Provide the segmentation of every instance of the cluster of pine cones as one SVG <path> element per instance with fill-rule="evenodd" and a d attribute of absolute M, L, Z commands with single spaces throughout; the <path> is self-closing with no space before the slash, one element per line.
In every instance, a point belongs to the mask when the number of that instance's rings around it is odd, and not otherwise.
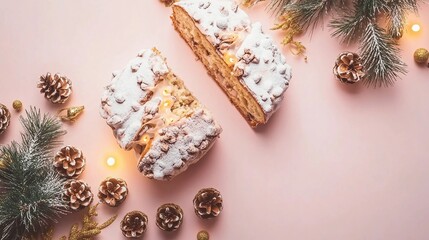
<path fill-rule="evenodd" d="M 62 176 L 69 179 L 64 185 L 63 200 L 67 202 L 72 210 L 80 210 L 90 205 L 94 196 L 88 184 L 81 180 L 76 179 L 81 175 L 85 168 L 86 160 L 81 150 L 71 146 L 65 146 L 59 150 L 54 159 L 54 166 L 57 172 Z M 126 198 L 128 194 L 128 190 L 126 182 L 124 180 L 117 178 L 106 178 L 100 185 L 98 195 L 99 201 L 108 205 L 108 206 L 115 207 L 120 205 Z"/>
<path fill-rule="evenodd" d="M 223 208 L 223 200 L 219 191 L 213 188 L 206 188 L 199 191 L 195 196 L 193 202 L 194 208 L 196 215 L 203 219 L 208 219 L 216 217 L 219 215 Z M 156 219 L 156 224 L 161 230 L 170 232 L 179 229 L 183 221 L 184 214 L 181 207 L 173 203 L 162 204 L 157 210 Z M 133 238 L 137 237 L 141 237 L 146 230 L 148 223 L 148 219 L 146 215 L 139 211 L 134 211 L 127 214 L 122 221 L 120 226 L 124 236 Z"/>

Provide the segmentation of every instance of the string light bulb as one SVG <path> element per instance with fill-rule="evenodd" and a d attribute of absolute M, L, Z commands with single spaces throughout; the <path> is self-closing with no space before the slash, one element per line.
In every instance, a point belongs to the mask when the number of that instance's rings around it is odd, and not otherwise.
<path fill-rule="evenodd" d="M 420 32 L 421 28 L 421 26 L 420 25 L 416 23 L 417 24 L 413 24 L 411 27 L 411 29 L 412 31 L 418 33 L 416 32 Z"/>
<path fill-rule="evenodd" d="M 106 162 L 109 167 L 113 167 L 116 163 L 116 159 L 114 157 L 111 157 L 107 158 Z"/>
<path fill-rule="evenodd" d="M 161 103 L 161 110 L 165 110 L 164 111 L 168 109 L 172 109 L 171 108 L 173 104 L 173 100 L 168 98 L 164 100 Z"/>
<path fill-rule="evenodd" d="M 143 143 L 147 144 L 150 140 L 150 136 L 148 134 L 144 134 L 142 138 Z"/>
<path fill-rule="evenodd" d="M 235 64 L 238 60 L 236 56 L 234 56 L 236 55 L 229 52 L 228 52 L 224 54 L 224 60 L 227 64 L 227 65 L 231 66 L 235 65 Z"/>

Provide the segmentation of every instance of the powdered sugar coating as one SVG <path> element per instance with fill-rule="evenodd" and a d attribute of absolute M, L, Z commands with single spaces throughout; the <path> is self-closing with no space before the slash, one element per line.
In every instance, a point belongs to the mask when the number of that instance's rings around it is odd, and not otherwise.
<path fill-rule="evenodd" d="M 128 150 L 132 148 L 132 144 L 140 130 L 142 121 L 147 118 L 149 114 L 157 112 L 159 103 L 162 100 L 158 97 L 150 98 L 151 93 L 150 88 L 154 87 L 160 76 L 167 74 L 169 70 L 163 59 L 150 50 L 145 50 L 138 54 L 138 57 L 131 60 L 123 70 L 113 73 L 113 78 L 110 84 L 106 86 L 101 99 L 101 109 L 100 113 L 102 117 L 106 119 L 107 124 L 112 128 L 119 145 L 123 148 Z"/>
<path fill-rule="evenodd" d="M 216 125 L 210 113 L 203 109 L 198 109 L 193 115 L 188 118 L 184 118 L 173 125 L 163 128 L 158 131 L 159 137 L 155 139 L 150 149 L 139 161 L 138 168 L 145 176 L 159 180 L 169 179 L 186 170 L 188 166 L 197 162 L 212 146 L 215 140 L 221 131 L 220 127 Z"/>
<path fill-rule="evenodd" d="M 273 40 L 267 35 L 263 33 L 261 23 L 254 23 L 250 32 L 244 40 L 236 53 L 236 55 L 239 60 L 234 67 L 243 69 L 243 73 L 240 80 L 245 84 L 252 93 L 266 114 L 270 115 L 278 108 L 279 104 L 283 99 L 284 93 L 288 87 L 291 76 L 291 68 L 288 64 L 287 66 L 285 57 L 279 52 L 278 48 L 274 46 Z"/>
<path fill-rule="evenodd" d="M 289 84 L 291 77 L 291 67 L 286 63 L 286 59 L 275 45 L 271 37 L 263 33 L 261 24 L 257 22 L 252 24 L 248 15 L 240 9 L 235 1 L 231 0 L 218 0 L 214 1 L 206 0 L 181 0 L 174 5 L 181 7 L 192 17 L 198 28 L 216 48 L 221 58 L 226 54 L 232 54 L 239 60 L 233 65 L 234 73 L 257 101 L 264 112 L 267 120 L 278 107 Z"/>
<path fill-rule="evenodd" d="M 199 104 L 194 105 L 192 112 L 172 123 L 166 124 L 163 119 L 172 112 L 161 111 L 160 105 L 163 99 L 160 93 L 160 86 L 165 87 L 167 83 L 167 75 L 172 75 L 163 58 L 153 50 L 143 50 L 135 59 L 131 60 L 123 70 L 116 72 L 110 84 L 106 86 L 101 103 L 101 114 L 113 131 L 119 145 L 125 149 L 135 149 L 139 159 L 138 168 L 146 177 L 162 180 L 167 180 L 186 170 L 188 166 L 200 160 L 214 143 L 221 132 L 221 128 L 213 119 L 209 111 Z M 140 140 L 140 136 L 150 133 L 152 137 L 148 146 Z M 157 123 L 155 128 L 143 128 L 143 123 L 153 121 Z M 180 91 L 185 90 L 181 87 Z"/>

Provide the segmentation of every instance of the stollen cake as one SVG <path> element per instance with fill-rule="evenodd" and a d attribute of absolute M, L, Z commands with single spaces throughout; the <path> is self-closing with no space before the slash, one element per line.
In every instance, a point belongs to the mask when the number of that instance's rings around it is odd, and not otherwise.
<path fill-rule="evenodd" d="M 134 149 L 138 157 L 138 169 L 147 177 L 159 180 L 168 180 L 182 172 L 190 165 L 197 162 L 212 146 L 221 132 L 221 128 L 214 120 L 210 113 L 187 89 L 184 84 L 168 67 L 164 59 L 156 49 L 141 51 L 136 58 L 132 59 L 123 70 L 113 73 L 113 79 L 105 88 L 101 101 L 101 114 L 111 128 L 121 148 L 128 150 Z"/>
<path fill-rule="evenodd" d="M 173 5 L 173 14 L 171 18 L 176 29 L 206 67 L 208 72 L 212 76 L 252 127 L 265 124 L 273 113 L 277 110 L 291 79 L 291 67 L 286 64 L 286 60 L 269 36 L 263 33 L 260 22 L 252 23 L 247 14 L 239 8 L 234 0 L 180 0 Z"/>

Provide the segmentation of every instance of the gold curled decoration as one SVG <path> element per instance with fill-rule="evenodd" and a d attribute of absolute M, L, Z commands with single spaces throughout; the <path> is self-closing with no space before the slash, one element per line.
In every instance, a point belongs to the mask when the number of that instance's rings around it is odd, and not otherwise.
<path fill-rule="evenodd" d="M 79 115 L 84 111 L 84 106 L 75 106 L 77 107 L 64 108 L 59 110 L 58 113 L 59 118 L 64 121 L 69 121 L 74 122 Z"/>

